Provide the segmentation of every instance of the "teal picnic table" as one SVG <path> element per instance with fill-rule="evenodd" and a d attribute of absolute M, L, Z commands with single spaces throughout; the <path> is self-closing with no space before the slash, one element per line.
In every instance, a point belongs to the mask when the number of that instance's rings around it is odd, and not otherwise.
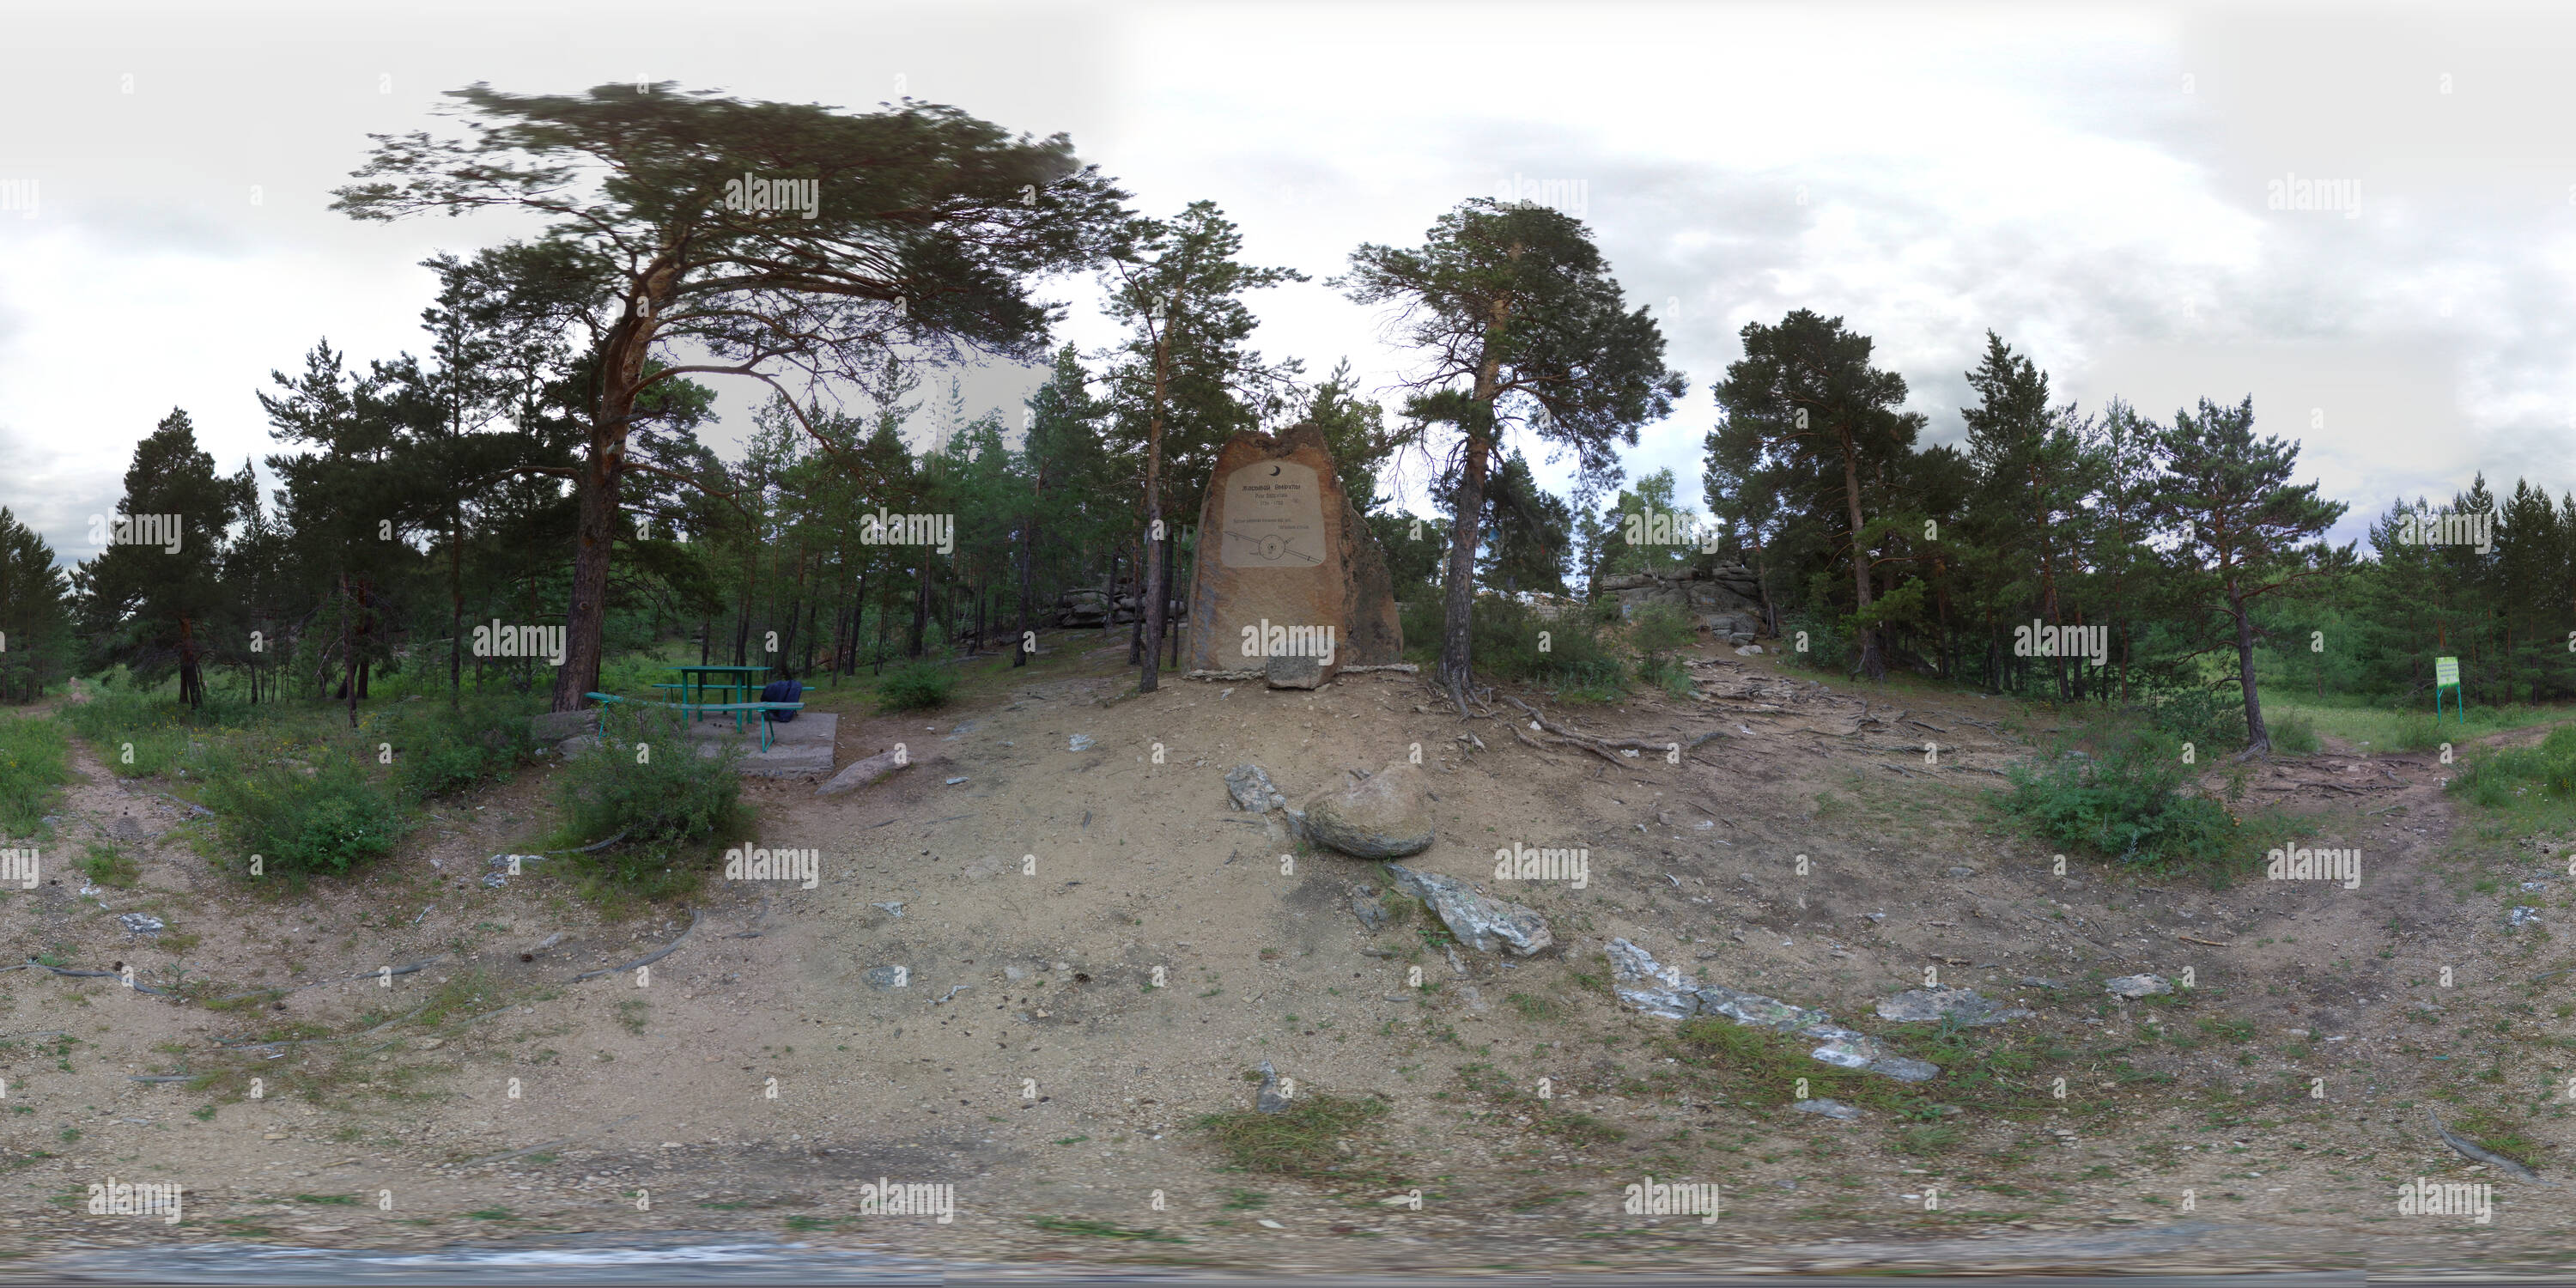
<path fill-rule="evenodd" d="M 655 685 L 687 690 L 694 681 L 694 692 L 686 696 L 692 705 L 704 705 L 704 690 L 712 684 L 730 694 L 739 692 L 747 696 L 761 686 L 761 678 L 774 668 L 767 666 L 701 665 L 674 665 L 667 668 L 682 675 L 681 684 L 674 686 Z M 740 674 L 741 680 L 725 678 Z"/>

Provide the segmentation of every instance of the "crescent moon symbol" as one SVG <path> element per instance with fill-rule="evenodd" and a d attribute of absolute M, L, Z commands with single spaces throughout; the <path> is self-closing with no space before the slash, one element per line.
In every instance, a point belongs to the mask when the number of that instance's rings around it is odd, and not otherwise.
<path fill-rule="evenodd" d="M 1280 466 L 1275 463 L 1272 472 L 1271 471 L 1272 476 L 1277 476 L 1282 472 Z"/>

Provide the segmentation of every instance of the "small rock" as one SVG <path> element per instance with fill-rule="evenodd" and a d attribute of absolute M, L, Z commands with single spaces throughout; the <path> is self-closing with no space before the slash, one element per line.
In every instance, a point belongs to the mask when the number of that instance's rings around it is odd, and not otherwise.
<path fill-rule="evenodd" d="M 1080 752 L 1092 749 L 1096 744 L 1094 738 L 1087 734 L 1078 733 L 1070 736 L 1069 743 L 1069 750 L 1073 752 Z"/>
<path fill-rule="evenodd" d="M 1351 900 L 1351 908 L 1365 930 L 1373 932 L 1383 927 L 1389 919 L 1388 914 L 1377 901 L 1364 895 L 1354 894 Z"/>
<path fill-rule="evenodd" d="M 1865 1116 L 1865 1110 L 1831 1099 L 1816 1098 L 1797 1101 L 1791 1106 L 1793 1110 L 1845 1121 L 1856 1120 Z"/>
<path fill-rule="evenodd" d="M 1434 838 L 1432 818 L 1423 799 L 1426 789 L 1419 767 L 1399 760 L 1347 790 L 1322 789 L 1305 802 L 1299 827 L 1309 839 L 1345 854 L 1367 859 L 1387 859 L 1411 856 L 1429 848 Z"/>
<path fill-rule="evenodd" d="M 1277 1114 L 1287 1110 L 1291 1098 L 1280 1093 L 1278 1076 L 1270 1063 L 1264 1060 L 1259 1067 L 1263 1076 L 1256 1098 L 1256 1109 L 1263 1114 Z"/>
<path fill-rule="evenodd" d="M 2017 982 L 2024 986 L 2051 989 L 2059 989 L 2063 986 L 2055 981 L 2041 977 L 2031 976 L 2019 977 Z"/>
<path fill-rule="evenodd" d="M 2541 917 L 2540 909 L 2527 906 L 2516 906 L 2510 910 L 2508 928 L 2512 929 L 2540 921 Z"/>
<path fill-rule="evenodd" d="M 146 934 L 157 933 L 165 929 L 165 923 L 160 919 L 138 912 L 119 914 L 118 921 L 129 933 Z"/>
<path fill-rule="evenodd" d="M 1240 764 L 1224 776 L 1230 798 L 1235 808 L 1240 811 L 1262 813 L 1285 806 L 1286 799 L 1262 768 L 1254 764 Z"/>
<path fill-rule="evenodd" d="M 1013 981 L 1024 980 L 1027 976 L 1027 972 L 1018 966 L 1005 966 L 1004 971 L 1006 980 Z"/>
<path fill-rule="evenodd" d="M 2106 981 L 2106 990 L 2113 995 L 2132 1000 L 2154 995 L 2173 993 L 2172 985 L 2161 976 L 2150 974 L 2139 974 L 2114 978 Z"/>
<path fill-rule="evenodd" d="M 904 916 L 904 903 L 901 901 L 874 902 L 870 905 L 887 912 L 893 917 L 899 919 Z"/>
<path fill-rule="evenodd" d="M 954 786 L 966 783 L 969 779 L 963 776 L 947 778 L 944 785 L 949 786 Z"/>
<path fill-rule="evenodd" d="M 410 1040 L 409 1044 L 412 1049 L 418 1051 L 429 1051 L 438 1049 L 444 1045 L 443 1039 L 432 1037 L 415 1037 Z"/>
<path fill-rule="evenodd" d="M 1429 905 L 1458 940 L 1481 952 L 1492 952 L 1494 942 L 1508 947 L 1512 954 L 1526 957 L 1555 943 L 1543 919 L 1535 911 L 1521 905 L 1490 899 L 1477 893 L 1452 877 L 1415 870 L 1400 864 L 1388 864 L 1388 871 L 1405 891 Z M 1371 783 L 1395 776 L 1395 770 L 1411 768 L 1400 764 Z"/>
<path fill-rule="evenodd" d="M 880 966 L 863 972 L 863 979 L 872 987 L 882 990 L 891 990 L 897 987 L 908 985 L 908 973 L 905 968 L 894 966 Z"/>
<path fill-rule="evenodd" d="M 1956 865 L 1947 868 L 1947 875 L 1952 878 L 1964 878 L 1976 875 L 1980 869 L 1969 865 Z"/>
<path fill-rule="evenodd" d="M 1875 1009 L 1881 1018 L 1901 1022 L 1935 1022 L 1947 1017 L 1964 1026 L 1992 1025 L 2032 1016 L 2033 1012 L 2024 1009 L 2003 1007 L 1973 990 L 1948 988 L 1910 990 L 1879 1002 Z"/>
<path fill-rule="evenodd" d="M 1735 648 L 1734 652 L 1740 656 L 1751 656 L 1763 654 L 1764 650 L 1760 645 L 1747 643 Z"/>
<path fill-rule="evenodd" d="M 500 889 L 505 887 L 507 878 L 501 872 L 487 873 L 480 881 L 484 887 L 492 889 Z"/>

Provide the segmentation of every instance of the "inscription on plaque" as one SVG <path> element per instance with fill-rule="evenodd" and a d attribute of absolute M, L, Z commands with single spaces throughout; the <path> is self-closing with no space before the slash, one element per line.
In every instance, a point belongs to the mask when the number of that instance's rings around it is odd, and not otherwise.
<path fill-rule="evenodd" d="M 1315 469 L 1294 460 L 1262 460 L 1235 470 L 1225 479 L 1219 559 L 1224 567 L 1307 568 L 1322 564 L 1325 552 L 1322 497 Z"/>

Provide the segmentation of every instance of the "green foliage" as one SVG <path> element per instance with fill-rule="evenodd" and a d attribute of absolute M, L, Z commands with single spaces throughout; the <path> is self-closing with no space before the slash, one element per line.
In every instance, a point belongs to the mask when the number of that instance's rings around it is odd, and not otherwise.
<path fill-rule="evenodd" d="M 87 842 L 80 870 L 93 884 L 120 889 L 130 889 L 140 877 L 139 866 L 132 857 L 113 844 Z"/>
<path fill-rule="evenodd" d="M 2147 703 L 2149 724 L 2175 742 L 2191 742 L 2202 756 L 2243 747 L 2246 740 L 2245 716 L 2240 694 L 2231 689 L 2224 691 L 2205 686 L 2192 686 L 2164 691 L 2151 696 Z"/>
<path fill-rule="evenodd" d="M 450 796 L 489 783 L 506 780 L 517 767 L 533 761 L 537 748 L 528 722 L 542 704 L 517 695 L 470 695 L 454 709 L 437 700 L 399 704 L 376 724 L 375 731 L 395 748 L 396 779 L 407 800 L 424 801 Z"/>
<path fill-rule="evenodd" d="M 1559 698 L 1572 701 L 1604 701 L 1626 692 L 1628 671 L 1596 622 L 1571 612 L 1549 620 L 1517 601 L 1490 594 L 1477 597 L 1471 615 L 1471 655 L 1479 673 L 1510 682 L 1544 685 L 1553 688 Z M 1409 656 L 1427 664 L 1437 658 L 1444 607 L 1436 598 L 1401 604 L 1401 620 Z"/>
<path fill-rule="evenodd" d="M 261 855 L 267 875 L 339 875 L 389 854 L 411 827 L 387 789 L 356 766 L 347 754 L 314 753 L 314 763 L 296 763 L 283 752 L 264 761 L 251 754 L 234 754 L 222 772 L 209 774 L 204 799 L 219 815 L 219 831 L 238 858 Z"/>
<path fill-rule="evenodd" d="M 2274 750 L 2293 755 L 2309 755 L 2319 750 L 2320 745 L 2314 724 L 2302 716 L 2285 715 L 2277 718 L 2266 718 Z"/>
<path fill-rule="evenodd" d="M 739 779 L 734 768 L 739 744 L 724 742 L 722 755 L 702 755 L 673 712 L 614 704 L 603 711 L 603 747 L 573 759 L 553 780 L 562 821 L 560 835 L 566 848 L 618 837 L 616 845 L 579 857 L 580 862 L 615 892 L 653 897 L 693 888 L 715 860 L 711 843 L 735 833 L 743 823 Z"/>
<path fill-rule="evenodd" d="M 30 702 L 67 674 L 71 650 L 70 607 L 62 574 L 55 565 L 55 551 L 34 531 L 22 523 L 5 507 L 0 505 L 0 702 Z"/>
<path fill-rule="evenodd" d="M 21 837 L 34 835 L 61 792 L 60 786 L 69 781 L 68 744 L 60 725 L 48 720 L 26 719 L 0 712 L 0 836 Z"/>
<path fill-rule="evenodd" d="M 2231 856 L 2242 862 L 2247 841 L 2236 820 L 2221 803 L 2183 792 L 2187 779 L 2178 748 L 2160 737 L 2138 732 L 2120 739 L 2109 753 L 2099 758 L 2071 752 L 2052 763 L 2014 765 L 2010 772 L 2012 788 L 2003 805 L 2046 839 L 2153 869 L 2226 865 Z"/>
<path fill-rule="evenodd" d="M 898 669 L 884 677 L 877 686 L 877 700 L 881 710 L 889 713 L 934 709 L 949 703 L 956 683 L 955 673 L 949 669 L 927 663 L 915 663 Z"/>
<path fill-rule="evenodd" d="M 2537 791 L 2562 800 L 2576 794 L 2576 725 L 2557 726 L 2537 746 L 2502 748 L 2460 764 L 2445 788 L 2450 794 L 2466 797 L 2485 809 L 2501 808 Z"/>

